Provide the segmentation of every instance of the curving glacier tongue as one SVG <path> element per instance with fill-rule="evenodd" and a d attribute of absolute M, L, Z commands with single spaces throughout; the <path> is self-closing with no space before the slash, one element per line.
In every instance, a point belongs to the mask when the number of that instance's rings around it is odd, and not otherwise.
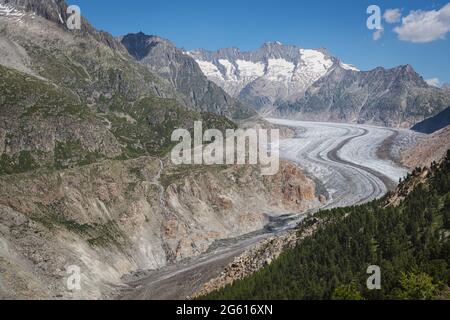
<path fill-rule="evenodd" d="M 327 191 L 329 200 L 328 207 L 344 207 L 364 203 L 381 197 L 390 189 L 394 188 L 399 179 L 407 175 L 408 170 L 389 159 L 383 159 L 378 155 L 378 151 L 388 138 L 393 139 L 395 144 L 403 140 L 404 135 L 411 136 L 411 142 L 420 135 L 407 130 L 399 130 L 363 125 L 295 121 L 276 119 L 266 119 L 273 123 L 296 128 L 298 134 L 295 138 L 282 141 L 280 145 L 280 155 L 289 160 L 296 162 L 318 180 Z"/>

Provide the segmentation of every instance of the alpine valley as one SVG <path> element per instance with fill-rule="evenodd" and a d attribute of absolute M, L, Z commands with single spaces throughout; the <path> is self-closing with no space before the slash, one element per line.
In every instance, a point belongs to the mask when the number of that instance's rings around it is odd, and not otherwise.
<path fill-rule="evenodd" d="M 399 298 L 402 293 L 396 287 L 402 276 L 422 276 L 433 283 L 433 299 L 449 291 L 448 214 L 449 123 L 450 89 L 429 85 L 410 65 L 362 71 L 332 55 L 325 49 L 310 49 L 269 41 L 256 50 L 245 52 L 233 47 L 216 51 L 180 49 L 168 39 L 139 32 L 115 36 L 97 29 L 82 17 L 80 30 L 68 30 L 68 4 L 63 0 L 0 0 L 0 299 L 94 299 L 281 298 L 339 298 L 346 289 L 355 289 L 352 280 L 363 277 L 355 265 L 377 258 L 390 275 L 388 291 L 376 296 L 360 290 L 364 298 Z M 196 121 L 202 121 L 203 129 L 279 129 L 281 162 L 277 175 L 263 176 L 261 165 L 176 165 L 171 161 L 172 133 L 181 128 L 193 131 Z M 283 289 L 270 283 L 282 277 L 282 269 L 291 282 Z M 210 310 L 185 306 L 180 312 L 208 314 Z M 70 285 L 74 270 L 79 270 L 79 288 Z M 325 266 L 331 266 L 332 276 L 320 282 Z M 308 291 L 300 290 L 294 281 L 306 281 Z M 325 247 L 336 253 L 336 260 L 327 257 Z M 344 238 L 350 233 L 352 240 L 346 248 Z M 294 265 L 305 267 L 296 275 Z"/>

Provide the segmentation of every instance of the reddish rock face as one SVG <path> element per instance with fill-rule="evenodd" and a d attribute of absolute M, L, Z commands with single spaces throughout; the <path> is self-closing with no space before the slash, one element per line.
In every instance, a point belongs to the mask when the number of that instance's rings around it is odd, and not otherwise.
<path fill-rule="evenodd" d="M 224 209 L 229 209 L 233 208 L 233 200 L 227 197 L 228 196 L 219 195 L 216 199 L 217 204 Z"/>
<path fill-rule="evenodd" d="M 165 199 L 168 211 L 172 217 L 165 225 L 166 230 L 165 234 L 166 248 L 171 251 L 174 257 L 180 259 L 199 254 L 204 250 L 215 240 L 236 236 L 262 229 L 268 221 L 265 212 L 271 212 L 275 214 L 284 214 L 290 212 L 301 212 L 320 205 L 320 201 L 315 197 L 315 185 L 313 181 L 306 177 L 296 165 L 282 160 L 278 174 L 271 176 L 261 176 L 257 166 L 235 166 L 223 168 L 216 168 L 212 167 L 197 173 L 186 173 L 181 179 L 174 179 L 172 183 L 165 188 Z M 177 178 L 181 175 L 176 168 L 168 168 L 167 176 L 171 176 L 172 169 Z"/>
<path fill-rule="evenodd" d="M 272 178 L 276 186 L 275 189 L 282 197 L 283 204 L 290 207 L 302 206 L 303 203 L 316 200 L 315 191 L 315 186 L 314 182 L 305 176 L 295 164 L 288 162 L 282 162 L 280 172 Z"/>

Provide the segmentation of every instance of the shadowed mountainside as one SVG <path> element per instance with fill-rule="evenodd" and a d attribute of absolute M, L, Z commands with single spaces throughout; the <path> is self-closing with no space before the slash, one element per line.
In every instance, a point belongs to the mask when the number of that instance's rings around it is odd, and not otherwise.
<path fill-rule="evenodd" d="M 411 128 L 412 130 L 423 133 L 430 134 L 431 134 L 444 128 L 450 125 L 450 107 L 446 108 L 446 109 L 435 116 L 427 119 L 417 124 Z"/>

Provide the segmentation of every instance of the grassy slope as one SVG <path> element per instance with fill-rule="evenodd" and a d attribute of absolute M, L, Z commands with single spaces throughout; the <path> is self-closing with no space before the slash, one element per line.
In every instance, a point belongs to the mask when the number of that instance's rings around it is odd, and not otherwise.
<path fill-rule="evenodd" d="M 127 159 L 147 155 L 162 156 L 171 148 L 170 135 L 175 128 L 192 128 L 194 120 L 204 120 L 204 128 L 215 127 L 219 123 L 219 128 L 234 128 L 234 124 L 228 119 L 212 114 L 201 114 L 184 105 L 182 97 L 167 83 L 136 62 L 119 46 L 111 46 L 88 34 L 71 33 L 51 22 L 36 17 L 28 26 L 5 24 L 3 33 L 27 51 L 33 69 L 39 78 L 0 66 L 0 163 L 0 174 L 9 174 L 25 172 L 41 167 L 65 168 L 88 164 L 105 159 Z"/>

